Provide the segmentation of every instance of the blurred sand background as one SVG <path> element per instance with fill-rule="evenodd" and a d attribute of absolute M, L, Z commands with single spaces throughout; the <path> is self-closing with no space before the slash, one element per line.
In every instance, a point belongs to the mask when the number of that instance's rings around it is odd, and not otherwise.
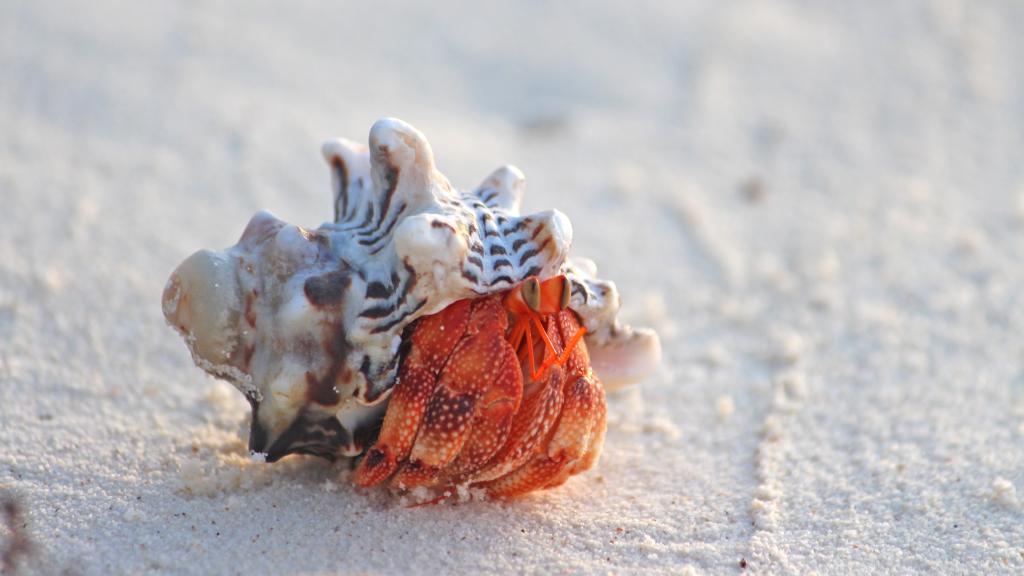
<path fill-rule="evenodd" d="M 1024 573 L 1024 96 L 1024 4 L 1011 1 L 806 2 L 793 0 L 598 4 L 522 2 L 501 6 L 447 0 L 414 7 L 397 3 L 49 2 L 6 0 L 0 4 L 0 436 L 0 492 L 16 497 L 23 517 L 13 527 L 32 543 L 19 565 L 25 572 L 74 574 L 583 573 L 673 574 Z M 413 509 L 350 488 L 344 467 L 299 457 L 269 467 L 248 461 L 244 447 L 247 408 L 239 393 L 202 375 L 160 313 L 160 293 L 172 268 L 196 249 L 232 245 L 253 212 L 266 207 L 287 221 L 314 227 L 331 217 L 329 177 L 318 146 L 332 135 L 364 140 L 373 120 L 399 116 L 428 135 L 441 170 L 459 187 L 472 187 L 499 164 L 514 163 L 527 173 L 526 211 L 559 207 L 575 224 L 575 253 L 593 258 L 621 289 L 625 319 L 660 331 L 666 358 L 656 378 L 610 397 L 610 427 L 600 466 L 559 489 L 514 502 Z M 0 550 L 14 540 L 8 527 L 0 529 Z"/>

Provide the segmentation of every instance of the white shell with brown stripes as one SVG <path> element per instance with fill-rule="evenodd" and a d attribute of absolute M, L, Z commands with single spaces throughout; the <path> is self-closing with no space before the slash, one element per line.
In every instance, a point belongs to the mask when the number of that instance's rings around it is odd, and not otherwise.
<path fill-rule="evenodd" d="M 184 261 L 170 277 L 162 299 L 166 321 L 183 335 L 197 365 L 213 376 L 230 381 L 246 395 L 253 409 L 250 449 L 272 461 L 292 452 L 332 457 L 357 455 L 369 443 L 396 376 L 403 329 L 416 318 L 439 311 L 458 300 L 509 289 L 528 276 L 568 275 L 573 287 L 570 305 L 586 323 L 594 365 L 604 379 L 603 360 L 612 384 L 639 380 L 656 365 L 661 352 L 655 333 L 617 325 L 618 295 L 612 283 L 595 279 L 593 265 L 586 261 L 567 262 L 573 232 L 568 218 L 556 209 L 521 217 L 518 213 L 524 186 L 524 175 L 512 165 L 499 168 L 473 191 L 458 192 L 435 167 L 431 149 L 421 132 L 397 119 L 381 119 L 371 129 L 368 147 L 337 138 L 322 146 L 334 185 L 334 221 L 313 230 L 287 224 L 266 211 L 254 215 L 237 244 L 223 251 L 202 250 Z"/>

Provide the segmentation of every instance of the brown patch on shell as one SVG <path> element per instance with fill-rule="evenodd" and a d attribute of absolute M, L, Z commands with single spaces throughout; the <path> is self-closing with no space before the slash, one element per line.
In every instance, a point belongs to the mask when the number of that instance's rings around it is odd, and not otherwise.
<path fill-rule="evenodd" d="M 335 385 L 332 378 L 318 379 L 314 373 L 307 371 L 306 376 L 307 387 L 306 392 L 306 397 L 307 401 L 323 405 L 334 405 L 340 400 L 340 394 Z"/>
<path fill-rule="evenodd" d="M 319 308 L 338 305 L 351 281 L 350 275 L 340 271 L 333 271 L 322 275 L 307 278 L 304 284 L 304 292 L 310 303 Z"/>
<path fill-rule="evenodd" d="M 249 373 L 251 364 L 251 361 L 255 351 L 255 346 L 251 345 L 247 345 L 244 351 L 244 363 L 242 369 L 245 373 Z"/>
<path fill-rule="evenodd" d="M 348 168 L 343 159 L 339 156 L 333 156 L 330 161 L 331 167 L 335 170 L 338 175 L 341 190 L 347 190 L 349 185 L 349 179 Z M 341 194 L 340 198 L 343 203 L 340 209 L 336 202 L 334 220 L 338 221 L 343 214 L 347 211 L 347 194 Z"/>
<path fill-rule="evenodd" d="M 351 371 L 345 364 L 352 348 L 346 339 L 344 331 L 341 325 L 330 325 L 333 335 L 324 344 L 323 349 L 330 361 L 329 367 L 325 375 L 321 378 L 317 378 L 313 372 L 306 372 L 306 397 L 307 401 L 326 406 L 336 405 L 340 400 L 340 388 L 349 383 L 352 377 Z"/>
<path fill-rule="evenodd" d="M 456 234 L 456 229 L 450 224 L 441 220 L 435 220 L 431 222 L 431 227 L 437 229 L 448 229 L 452 234 Z"/>
<path fill-rule="evenodd" d="M 253 290 L 246 294 L 244 306 L 244 317 L 249 326 L 252 328 L 256 328 L 256 313 L 253 305 L 258 294 L 256 290 Z"/>

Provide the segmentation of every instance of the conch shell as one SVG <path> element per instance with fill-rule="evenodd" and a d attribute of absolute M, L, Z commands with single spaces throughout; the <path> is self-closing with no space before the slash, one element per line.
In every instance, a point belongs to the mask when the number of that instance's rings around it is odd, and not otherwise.
<path fill-rule="evenodd" d="M 432 151 L 422 133 L 398 119 L 381 119 L 371 128 L 368 148 L 340 138 L 325 143 L 322 153 L 330 167 L 334 190 L 334 221 L 312 230 L 285 223 L 264 210 L 252 217 L 237 244 L 223 251 L 202 250 L 189 257 L 172 274 L 163 293 L 163 311 L 168 323 L 183 335 L 196 364 L 212 376 L 232 382 L 253 406 L 249 449 L 271 461 L 294 452 L 332 458 L 358 455 L 373 441 L 402 355 L 402 331 L 419 317 L 435 313 L 456 301 L 510 289 L 526 277 L 566 274 L 573 285 L 570 305 L 586 324 L 593 365 L 607 385 L 641 380 L 660 360 L 660 345 L 654 332 L 618 326 L 615 317 L 620 303 L 614 284 L 595 279 L 592 262 L 567 259 L 573 232 L 567 216 L 556 210 L 518 216 L 525 178 L 515 166 L 500 167 L 471 192 L 457 192 L 435 166 Z"/>

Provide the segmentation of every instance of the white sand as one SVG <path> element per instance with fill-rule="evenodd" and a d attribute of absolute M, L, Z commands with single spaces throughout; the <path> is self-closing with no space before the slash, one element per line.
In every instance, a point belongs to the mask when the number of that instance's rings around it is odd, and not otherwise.
<path fill-rule="evenodd" d="M 483 13 L 474 2 L 433 2 L 422 8 L 256 4 L 97 2 L 74 6 L 12 0 L 0 3 L 0 358 L 0 487 L 20 499 L 33 552 L 22 567 L 45 573 L 485 573 L 1024 573 L 1024 129 L 1024 5 L 1018 2 L 834 2 L 678 2 L 621 9 L 580 4 L 534 12 Z M 596 471 L 523 501 L 414 509 L 351 489 L 342 470 L 301 457 L 270 466 L 248 460 L 243 445 L 246 408 L 239 394 L 203 376 L 161 316 L 159 297 L 170 270 L 195 249 L 233 244 L 252 212 L 267 207 L 286 220 L 316 226 L 332 213 L 319 143 L 333 135 L 363 138 L 374 118 L 401 116 L 428 134 L 442 169 L 460 186 L 471 186 L 501 163 L 516 162 L 528 175 L 526 209 L 562 208 L 574 220 L 577 253 L 593 257 L 620 286 L 628 319 L 660 330 L 667 355 L 661 376 L 610 398 L 611 421 L 604 455 Z"/>

